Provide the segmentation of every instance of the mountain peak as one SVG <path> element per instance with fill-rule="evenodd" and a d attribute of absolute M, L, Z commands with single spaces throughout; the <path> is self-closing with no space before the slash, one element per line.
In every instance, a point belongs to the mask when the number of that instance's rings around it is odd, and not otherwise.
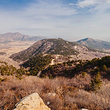
<path fill-rule="evenodd" d="M 76 41 L 80 44 L 94 49 L 103 51 L 105 49 L 106 50 L 110 50 L 110 42 L 100 40 L 96 39 L 88 38 L 84 38 L 86 39 L 82 39 L 78 41 Z"/>
<path fill-rule="evenodd" d="M 85 41 L 93 41 L 93 39 L 91 38 L 86 38 L 82 39 L 76 42 Z"/>
<path fill-rule="evenodd" d="M 20 32 L 16 32 L 12 34 L 20 34 L 21 36 L 21 33 Z M 23 35 L 23 34 L 22 33 L 22 35 Z"/>

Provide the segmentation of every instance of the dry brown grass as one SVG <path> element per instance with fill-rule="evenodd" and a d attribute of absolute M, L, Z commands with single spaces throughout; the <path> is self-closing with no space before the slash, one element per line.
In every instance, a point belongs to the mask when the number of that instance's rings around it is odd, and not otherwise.
<path fill-rule="evenodd" d="M 25 96 L 26 96 L 32 93 L 37 92 L 41 97 L 44 101 L 47 106 L 48 106 L 53 110 L 77 110 L 80 108 L 87 108 L 91 110 L 105 110 L 109 108 L 110 106 L 110 86 L 109 82 L 107 86 L 102 86 L 101 89 L 95 92 L 89 91 L 89 92 L 84 90 L 85 88 L 85 86 L 89 85 L 90 79 L 90 77 L 88 76 L 84 78 L 81 77 L 83 76 L 78 76 L 71 79 L 69 79 L 62 77 L 57 78 L 53 79 L 47 79 L 49 78 L 42 79 L 35 76 L 23 76 L 23 78 L 24 79 L 20 80 L 13 76 L 2 76 L 2 78 L 8 77 L 7 78 L 7 80 L 0 82 L 0 110 L 12 110 L 12 109 L 17 102 Z"/>

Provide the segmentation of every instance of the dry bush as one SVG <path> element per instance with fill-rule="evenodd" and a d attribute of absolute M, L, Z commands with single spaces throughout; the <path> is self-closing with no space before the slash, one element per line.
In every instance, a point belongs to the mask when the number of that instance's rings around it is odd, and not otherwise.
<path fill-rule="evenodd" d="M 20 80 L 13 76 L 9 76 L 8 78 L 7 76 L 7 81 L 0 83 L 0 110 L 11 110 L 15 104 L 16 103 L 21 99 L 26 96 L 34 92 L 36 92 L 40 94 L 40 90 L 43 88 L 41 88 L 44 83 L 42 79 L 35 77 L 25 77 L 21 80 Z"/>
<path fill-rule="evenodd" d="M 45 93 L 42 97 L 46 105 L 53 110 L 61 110 L 63 107 L 63 102 L 62 101 L 57 94 L 54 96 L 47 93 L 46 95 Z"/>
<path fill-rule="evenodd" d="M 17 102 L 24 97 L 32 93 L 37 92 L 41 97 L 44 100 L 45 104 L 51 108 L 51 110 L 77 110 L 80 108 L 87 108 L 91 110 L 97 109 L 98 110 L 105 110 L 109 108 L 110 106 L 110 87 L 109 80 L 102 84 L 107 86 L 102 86 L 101 89 L 96 91 L 97 92 L 89 91 L 85 91 L 85 86 L 89 85 L 91 79 L 90 76 L 86 75 L 87 76 L 83 77 L 79 75 L 80 76 L 75 76 L 74 78 L 70 79 L 62 77 L 60 77 L 53 79 L 44 78 L 42 79 L 35 76 L 23 76 L 22 80 L 20 80 L 13 76 L 3 76 L 2 79 L 6 77 L 7 79 L 7 80 L 0 82 L 0 110 L 12 110 L 12 109 Z M 107 83 L 108 81 L 108 85 Z"/>

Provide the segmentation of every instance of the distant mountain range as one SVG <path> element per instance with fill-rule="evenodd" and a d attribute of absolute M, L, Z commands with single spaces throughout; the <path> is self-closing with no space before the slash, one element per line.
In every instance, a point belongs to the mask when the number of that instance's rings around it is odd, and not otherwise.
<path fill-rule="evenodd" d="M 14 33 L 10 33 L 0 34 L 0 43 L 6 43 L 20 41 L 28 41 L 35 42 L 39 40 L 46 39 L 46 37 L 40 36 L 31 36 L 22 34 L 18 32 Z M 110 53 L 110 42 L 98 40 L 90 38 L 84 38 L 86 39 L 82 39 L 78 41 L 75 42 L 80 43 L 78 44 L 82 45 L 95 50 L 104 51 L 108 52 L 108 49 Z"/>
<path fill-rule="evenodd" d="M 0 34 L 0 43 L 6 43 L 18 41 L 35 41 L 33 42 L 46 38 L 44 37 L 38 36 L 34 36 L 24 35 L 18 32 L 14 33 L 10 33 Z"/>
<path fill-rule="evenodd" d="M 105 51 L 110 50 L 110 42 L 99 40 L 94 39 L 90 38 L 84 38 L 86 39 L 82 39 L 78 41 L 77 42 L 82 45 L 86 46 L 90 48 L 102 51 Z"/>
<path fill-rule="evenodd" d="M 14 33 L 12 33 L 0 34 L 0 44 L 7 43 L 9 43 L 19 41 L 24 41 L 35 42 L 34 44 L 27 49 L 18 53 L 12 55 L 11 58 L 13 58 L 15 60 L 19 59 L 20 60 L 25 60 L 31 58 L 33 56 L 41 54 L 63 55 L 64 56 L 71 55 L 75 55 L 74 59 L 89 59 L 89 60 L 96 57 L 102 58 L 101 57 L 105 56 L 105 54 L 99 52 L 105 52 L 110 53 L 110 42 L 103 41 L 99 40 L 96 40 L 91 38 L 87 38 L 79 40 L 80 41 L 72 42 L 66 41 L 60 38 L 56 39 L 48 39 L 44 37 L 38 36 L 34 36 L 24 35 L 18 32 Z"/>

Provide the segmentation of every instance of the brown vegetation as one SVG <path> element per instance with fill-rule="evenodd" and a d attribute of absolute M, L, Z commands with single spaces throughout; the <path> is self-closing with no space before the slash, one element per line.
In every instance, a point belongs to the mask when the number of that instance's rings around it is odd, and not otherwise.
<path fill-rule="evenodd" d="M 12 109 L 17 102 L 19 102 L 20 99 L 32 93 L 37 92 L 41 97 L 44 101 L 47 106 L 48 106 L 53 110 L 77 110 L 80 108 L 87 108 L 91 110 L 104 110 L 108 109 L 110 106 L 110 84 L 107 85 L 107 82 L 103 81 L 101 82 L 103 83 L 100 90 L 95 91 L 95 92 L 86 90 L 90 85 L 91 78 L 88 74 L 84 76 L 80 74 L 80 75 L 73 77 L 75 78 L 70 79 L 62 77 L 52 79 L 44 78 L 42 79 L 35 76 L 21 76 L 24 77 L 20 80 L 14 76 L 1 76 L 1 79 L 7 79 L 0 82 L 0 110 L 12 110 Z M 106 82 L 106 86 L 105 84 Z"/>

